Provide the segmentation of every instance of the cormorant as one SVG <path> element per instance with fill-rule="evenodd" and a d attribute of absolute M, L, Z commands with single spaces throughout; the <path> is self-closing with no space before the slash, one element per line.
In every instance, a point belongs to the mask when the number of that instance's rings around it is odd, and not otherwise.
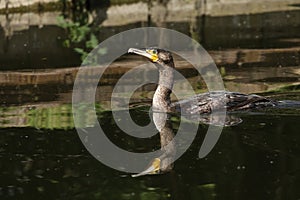
<path fill-rule="evenodd" d="M 188 99 L 175 102 L 171 103 L 170 99 L 170 95 L 172 90 L 174 79 L 173 71 L 175 67 L 172 54 L 166 50 L 153 47 L 143 49 L 131 48 L 128 51 L 128 53 L 132 53 L 143 56 L 147 58 L 156 65 L 159 71 L 159 81 L 158 86 L 153 97 L 152 105 L 154 109 L 171 113 L 176 112 L 180 112 L 186 115 L 205 114 L 209 114 L 212 110 L 216 111 L 224 108 L 228 111 L 236 111 L 249 109 L 254 108 L 259 108 L 272 106 L 276 106 L 277 102 L 258 95 L 253 94 L 249 94 L 249 95 L 236 92 L 220 91 L 215 91 L 206 93 L 198 94 Z"/>

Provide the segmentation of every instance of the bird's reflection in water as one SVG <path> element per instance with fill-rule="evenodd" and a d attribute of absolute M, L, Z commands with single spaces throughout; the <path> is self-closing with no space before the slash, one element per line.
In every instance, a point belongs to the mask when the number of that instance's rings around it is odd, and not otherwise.
<path fill-rule="evenodd" d="M 153 121 L 157 130 L 159 131 L 160 137 L 160 143 L 161 147 L 162 155 L 152 160 L 145 170 L 137 174 L 132 175 L 132 177 L 137 177 L 147 175 L 161 174 L 169 172 L 173 169 L 174 165 L 174 161 L 176 153 L 176 143 L 174 139 L 174 130 L 172 126 L 171 114 L 161 111 L 152 112 Z M 184 116 L 189 120 L 201 122 L 205 124 L 224 125 L 224 122 L 218 118 L 218 114 L 213 116 L 210 114 L 208 115 L 194 115 Z M 225 126 L 232 126 L 237 124 L 241 122 L 240 118 L 234 115 L 226 115 L 225 119 Z"/>
<path fill-rule="evenodd" d="M 136 177 L 145 175 L 165 173 L 171 171 L 173 168 L 173 164 L 176 153 L 176 145 L 174 139 L 173 141 L 174 135 L 174 134 L 170 118 L 170 114 L 164 112 L 154 111 L 153 113 L 152 111 L 153 121 L 154 123 L 156 128 L 159 132 L 160 136 L 160 141 L 162 153 L 162 155 L 157 158 L 153 159 L 149 165 L 145 170 L 138 174 L 132 175 L 132 177 Z"/>

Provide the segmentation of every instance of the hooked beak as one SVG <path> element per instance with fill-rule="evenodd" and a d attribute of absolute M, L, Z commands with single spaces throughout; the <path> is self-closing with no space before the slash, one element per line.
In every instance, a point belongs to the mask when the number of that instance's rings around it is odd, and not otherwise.
<path fill-rule="evenodd" d="M 128 51 L 128 53 L 132 53 L 143 56 L 149 59 L 153 62 L 156 62 L 158 60 L 158 56 L 156 54 L 152 54 L 149 50 L 145 49 L 129 48 Z"/>
<path fill-rule="evenodd" d="M 145 170 L 137 174 L 131 175 L 133 177 L 137 177 L 146 175 L 157 174 L 159 172 L 160 168 L 160 164 L 161 160 L 159 158 L 155 158 L 149 167 Z"/>

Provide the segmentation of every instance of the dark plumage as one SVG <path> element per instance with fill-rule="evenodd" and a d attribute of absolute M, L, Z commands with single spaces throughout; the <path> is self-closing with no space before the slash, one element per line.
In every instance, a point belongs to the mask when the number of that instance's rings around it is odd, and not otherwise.
<path fill-rule="evenodd" d="M 130 53 L 134 53 L 146 57 L 156 65 L 159 71 L 159 83 L 153 98 L 153 108 L 170 112 L 178 112 L 180 111 L 184 114 L 209 114 L 213 110 L 215 111 L 226 108 L 227 111 L 235 111 L 272 106 L 278 104 L 274 101 L 258 95 L 252 94 L 249 95 L 235 92 L 221 91 L 217 91 L 195 95 L 194 97 L 176 102 L 171 103 L 170 99 L 170 95 L 172 90 L 174 78 L 173 71 L 175 67 L 172 55 L 169 51 L 157 48 L 153 48 L 139 49 L 131 48 L 127 51 Z"/>

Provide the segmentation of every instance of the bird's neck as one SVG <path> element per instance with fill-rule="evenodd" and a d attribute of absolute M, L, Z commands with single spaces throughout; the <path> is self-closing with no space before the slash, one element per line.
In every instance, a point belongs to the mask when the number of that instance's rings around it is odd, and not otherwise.
<path fill-rule="evenodd" d="M 160 111 L 167 112 L 169 111 L 171 102 L 170 99 L 170 95 L 172 91 L 174 78 L 173 69 L 173 68 L 166 66 L 164 68 L 159 70 L 159 81 L 158 86 L 154 94 L 153 101 L 153 109 Z"/>

